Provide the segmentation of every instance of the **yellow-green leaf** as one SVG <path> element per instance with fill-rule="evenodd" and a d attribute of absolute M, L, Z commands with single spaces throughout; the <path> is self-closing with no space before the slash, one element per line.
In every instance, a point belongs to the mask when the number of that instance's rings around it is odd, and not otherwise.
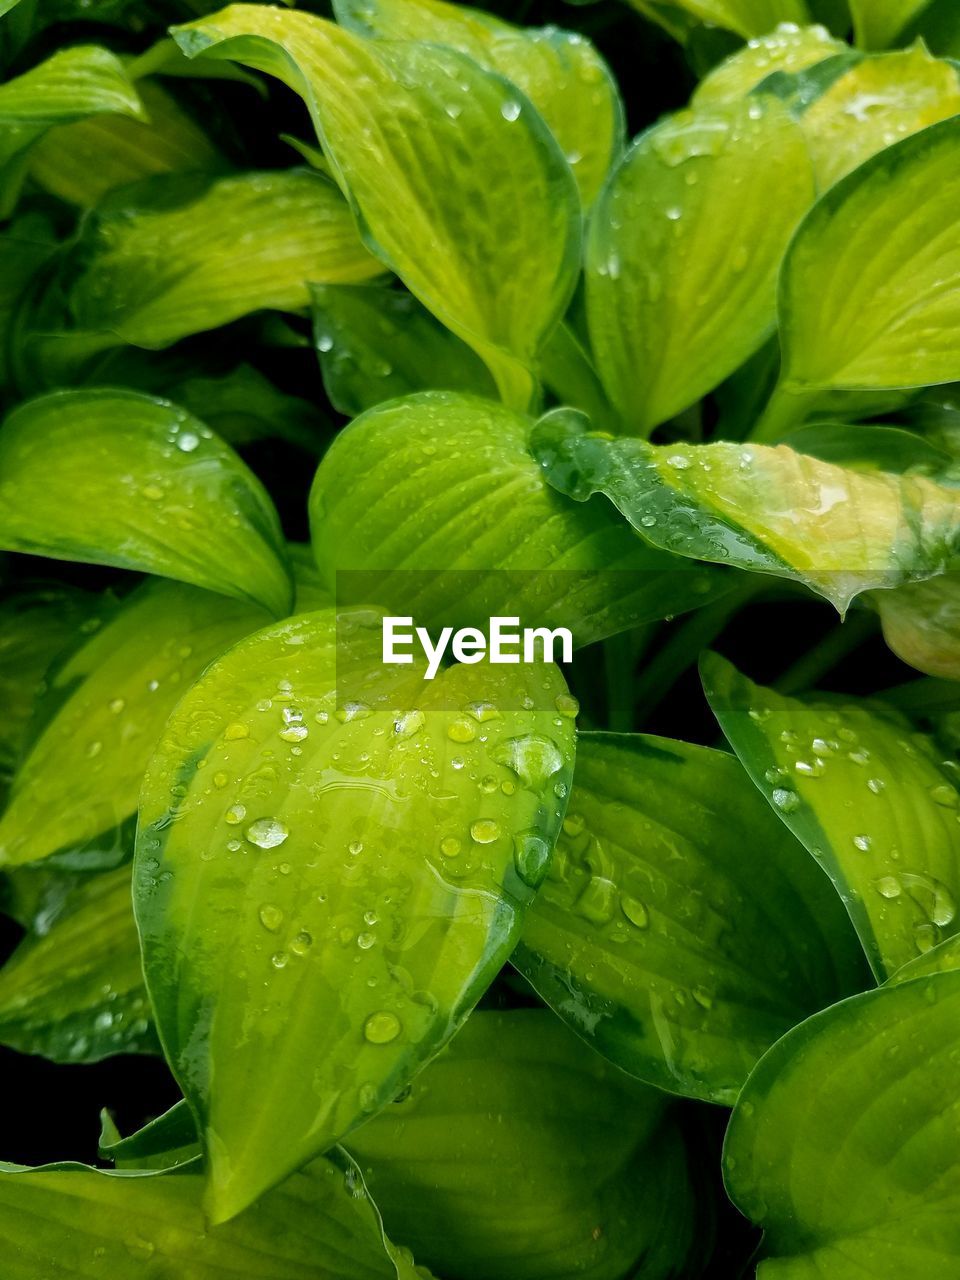
<path fill-rule="evenodd" d="M 642 12 L 676 9 L 682 11 L 697 21 L 724 28 L 746 38 L 759 37 L 771 31 L 781 23 L 809 23 L 810 15 L 804 0 L 667 0 L 630 0 Z"/>
<path fill-rule="evenodd" d="M 783 24 L 767 34 L 752 40 L 744 47 L 727 58 L 705 76 L 693 96 L 694 106 L 705 107 L 745 97 L 767 77 L 778 72 L 793 73 L 807 69 L 837 54 L 849 52 L 849 47 L 842 41 L 835 39 L 825 27 L 819 25 L 798 27 L 794 24 Z"/>
<path fill-rule="evenodd" d="M 907 663 L 929 675 L 951 680 L 960 680 L 960 576 L 955 569 L 925 582 L 905 585 L 891 591 L 878 592 L 872 599 L 880 615 L 885 639 L 892 650 Z"/>
<path fill-rule="evenodd" d="M 849 0 L 857 45 L 867 49 L 884 49 L 895 43 L 898 37 L 931 0 Z"/>

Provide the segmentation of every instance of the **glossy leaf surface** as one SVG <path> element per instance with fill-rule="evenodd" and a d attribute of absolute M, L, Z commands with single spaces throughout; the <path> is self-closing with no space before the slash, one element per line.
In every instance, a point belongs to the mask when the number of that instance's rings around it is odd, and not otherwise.
<path fill-rule="evenodd" d="M 571 780 L 574 707 L 556 668 L 459 665 L 425 683 L 422 668 L 382 665 L 380 616 L 366 609 L 339 615 L 330 610 L 301 616 L 252 636 L 208 669 L 175 711 L 147 774 L 141 801 L 135 895 L 147 980 L 167 1056 L 199 1122 L 210 1167 L 209 1205 L 216 1221 L 232 1217 L 270 1186 L 388 1102 L 453 1033 L 516 943 L 524 908 L 545 872 Z M 250 1124 L 249 1096 L 256 1081 L 259 1120 Z"/>
<path fill-rule="evenodd" d="M 951 680 L 960 680 L 960 576 L 954 569 L 927 582 L 906 585 L 894 591 L 877 593 L 873 599 L 880 615 L 885 639 L 892 650 L 906 662 L 929 675 Z"/>
<path fill-rule="evenodd" d="M 743 98 L 775 72 L 794 73 L 815 65 L 836 54 L 848 52 L 848 46 L 842 41 L 833 38 L 825 27 L 819 25 L 799 27 L 791 24 L 784 24 L 767 33 L 752 40 L 743 48 L 725 59 L 705 76 L 694 93 L 693 101 L 696 106 L 706 106 Z"/>
<path fill-rule="evenodd" d="M 94 390 L 53 393 L 24 404 L 8 416 L 0 433 L 0 544 L 4 549 L 151 572 L 259 604 L 278 615 L 286 612 L 292 593 L 278 519 L 266 491 L 235 453 L 200 422 L 167 401 L 123 391 Z"/>
<path fill-rule="evenodd" d="M 822 698 L 793 699 L 753 684 L 722 659 L 711 654 L 703 663 L 704 688 L 720 724 L 748 772 L 776 812 L 826 870 L 843 899 L 875 973 L 882 979 L 960 928 L 956 907 L 960 898 L 960 798 L 956 765 L 946 762 L 930 738 L 912 732 L 905 721 L 882 708 Z"/>
<path fill-rule="evenodd" d="M 810 19 L 804 0 L 670 0 L 669 5 L 657 0 L 631 0 L 640 11 L 677 9 L 700 22 L 724 28 L 746 38 L 762 36 L 784 22 L 803 24 Z"/>

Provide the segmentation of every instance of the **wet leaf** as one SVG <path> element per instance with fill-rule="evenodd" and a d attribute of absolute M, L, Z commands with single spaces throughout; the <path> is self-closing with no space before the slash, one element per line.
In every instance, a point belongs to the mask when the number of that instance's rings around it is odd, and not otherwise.
<path fill-rule="evenodd" d="M 823 1012 L 790 1033 L 769 1052 L 747 1084 L 728 1130 L 724 1153 L 726 1186 L 738 1208 L 766 1231 L 757 1280 L 807 1280 L 817 1275 L 837 1280 L 902 1280 L 907 1276 L 951 1276 L 960 1264 L 960 1240 L 955 1223 L 960 1202 L 955 1136 L 958 1119 L 951 1069 L 960 1058 L 960 973 L 944 973 L 855 997 Z"/>
<path fill-rule="evenodd" d="M 552 26 L 536 29 L 516 27 L 480 10 L 435 0 L 335 0 L 334 9 L 341 24 L 359 32 L 388 40 L 419 40 L 453 47 L 516 85 L 539 112 L 556 139 L 573 170 L 585 208 L 594 201 L 623 142 L 623 111 L 616 84 L 602 58 L 588 39 Z"/>
<path fill-rule="evenodd" d="M 598 503 L 580 507 L 553 493 L 529 449 L 532 420 L 487 400 L 445 393 L 427 393 L 384 405 L 360 417 L 338 437 L 318 469 L 310 497 L 312 536 L 319 566 L 331 587 L 336 574 L 339 597 L 359 603 L 374 599 L 427 623 L 488 626 L 490 616 L 519 614 L 531 625 L 567 626 L 578 644 L 585 644 L 640 622 L 697 607 L 726 586 L 706 570 L 685 571 L 682 561 L 649 548 Z"/>
<path fill-rule="evenodd" d="M 122 1138 L 107 1111 L 101 1115 L 101 1136 L 98 1153 L 101 1158 L 114 1164 L 117 1169 L 146 1169 L 169 1170 L 199 1159 L 201 1154 L 194 1121 L 186 1102 L 182 1100 L 127 1138 Z"/>
<path fill-rule="evenodd" d="M 580 423 L 557 416 L 540 421 L 531 444 L 549 480 L 560 492 L 585 502 L 598 492 L 606 495 L 647 542 L 673 553 L 793 579 L 828 599 L 842 612 L 859 593 L 876 587 L 887 588 L 940 573 L 956 554 L 960 535 L 960 492 L 921 475 L 860 471 L 823 462 L 786 446 L 744 445 L 722 442 L 705 445 L 651 445 L 636 439 L 613 439 L 585 432 Z"/>
<path fill-rule="evenodd" d="M 905 662 L 929 675 L 951 680 L 960 680 L 960 575 L 953 570 L 925 582 L 905 585 L 895 590 L 875 593 L 873 601 L 880 615 L 885 639 L 890 648 Z"/>
<path fill-rule="evenodd" d="M 199 421 L 167 401 L 123 391 L 85 390 L 51 393 L 23 405 L 8 416 L 0 433 L 0 547 L 10 550 L 151 572 L 262 605 L 277 615 L 287 612 L 291 590 L 278 518 L 266 491 L 235 453 Z"/>
<path fill-rule="evenodd" d="M 555 667 L 456 666 L 426 683 L 422 666 L 383 665 L 380 615 L 369 610 L 306 614 L 250 637 L 212 665 L 177 707 L 146 776 L 141 799 L 135 897 L 148 983 L 167 1057 L 197 1118 L 210 1167 L 208 1205 L 215 1220 L 223 1221 L 389 1101 L 453 1033 L 515 945 L 525 907 L 545 871 L 571 780 L 574 706 Z M 250 1125 L 250 1088 L 257 1089 L 258 1122 Z"/>
<path fill-rule="evenodd" d="M 631 434 L 648 435 L 653 427 L 687 407 L 731 374 L 774 331 L 777 274 L 791 235 L 814 198 L 813 178 L 802 131 L 776 98 L 757 98 L 678 114 L 642 134 L 626 154 L 604 192 L 591 222 L 586 261 L 587 308 L 591 341 L 604 387 Z"/>
<path fill-rule="evenodd" d="M 782 23 L 804 24 L 810 20 L 804 0 L 669 0 L 669 5 L 660 0 L 629 0 L 643 12 L 649 9 L 668 9 L 673 6 L 701 22 L 724 28 L 746 38 L 763 36 Z"/>
<path fill-rule="evenodd" d="M 662 1094 L 637 1085 L 583 1046 L 546 1010 L 524 1009 L 505 1013 L 475 1012 L 447 1049 L 413 1083 L 408 1092 L 349 1137 L 350 1148 L 364 1170 L 389 1232 L 409 1245 L 436 1273 L 478 1280 L 495 1274 L 514 1280 L 547 1280 L 575 1275 L 591 1280 L 618 1280 L 642 1262 L 644 1280 L 680 1275 L 693 1242 L 694 1210 L 683 1143 Z"/>
<path fill-rule="evenodd" d="M 569 165 L 537 112 L 519 90 L 455 50 L 419 42 L 372 42 L 309 14 L 239 4 L 173 32 L 185 53 L 225 57 L 275 74 L 304 97 L 328 160 L 355 208 L 368 244 L 428 308 L 486 361 L 507 404 L 526 409 L 536 390 L 532 370 L 539 346 L 566 308 L 578 270 L 580 222 L 576 185 Z"/>
<path fill-rule="evenodd" d="M 807 69 L 837 54 L 849 52 L 849 48 L 843 41 L 833 38 L 825 27 L 819 25 L 799 27 L 792 24 L 782 24 L 770 32 L 750 41 L 746 46 L 725 59 L 704 77 L 693 96 L 694 106 L 705 107 L 743 98 L 770 76 L 778 72 L 793 73 Z"/>
<path fill-rule="evenodd" d="M 670 1091 L 730 1105 L 756 1061 L 788 1028 L 868 981 L 856 937 L 829 882 L 798 843 L 772 816 L 739 764 L 726 754 L 668 739 L 636 735 L 589 734 L 580 738 L 574 788 L 551 870 L 528 916 L 513 962 L 549 1004 L 593 1047 L 630 1074 Z"/>
<path fill-rule="evenodd" d="M 871 706 L 822 697 L 795 700 L 754 684 L 714 654 L 703 659 L 704 688 L 722 729 L 750 775 L 778 815 L 828 873 L 844 901 L 874 971 L 881 980 L 958 929 L 957 904 L 960 894 L 960 800 L 957 765 L 944 761 L 931 738 L 912 732 L 906 721 L 878 703 Z"/>

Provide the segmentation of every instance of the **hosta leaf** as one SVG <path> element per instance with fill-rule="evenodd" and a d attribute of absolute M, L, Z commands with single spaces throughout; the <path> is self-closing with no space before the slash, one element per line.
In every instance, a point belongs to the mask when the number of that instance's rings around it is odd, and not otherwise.
<path fill-rule="evenodd" d="M 769 76 L 777 72 L 794 73 L 815 65 L 837 54 L 850 52 L 847 44 L 831 36 L 828 30 L 821 25 L 800 27 L 785 23 L 769 33 L 752 40 L 743 48 L 727 58 L 705 76 L 692 98 L 695 106 L 704 107 L 742 98 Z"/>
<path fill-rule="evenodd" d="M 421 1272 L 384 1237 L 378 1211 L 367 1195 L 358 1168 L 344 1153 L 334 1151 L 293 1176 L 235 1221 L 212 1229 L 205 1223 L 201 1205 L 203 1181 L 197 1173 L 106 1172 L 71 1163 L 32 1169 L 0 1164 L 0 1230 L 5 1241 L 5 1275 L 11 1280 L 37 1280 L 37 1276 L 134 1276 L 162 1280 L 174 1274 L 187 1280 L 247 1280 L 254 1275 L 269 1275 L 272 1280 L 415 1280 Z"/>
<path fill-rule="evenodd" d="M 349 1145 L 364 1171 L 387 1228 L 437 1273 L 478 1280 L 495 1275 L 527 1280 L 582 1276 L 589 1280 L 619 1280 L 642 1261 L 644 1280 L 680 1275 L 692 1242 L 693 1210 L 683 1146 L 672 1120 L 664 1116 L 666 1098 L 631 1081 L 581 1045 L 547 1010 L 525 1009 L 505 1013 L 475 1012 L 447 1049 L 414 1082 L 409 1092 L 351 1135 Z"/>
<path fill-rule="evenodd" d="M 670 1091 L 731 1104 L 757 1058 L 791 1026 L 867 981 L 856 937 L 831 886 L 795 839 L 776 822 L 737 762 L 723 753 L 667 739 L 635 735 L 593 734 L 580 739 L 574 789 L 551 870 L 527 918 L 513 962 L 554 1009 L 595 1048 L 631 1074 Z"/>
<path fill-rule="evenodd" d="M 227 373 L 211 377 L 192 376 L 177 384 L 173 393 L 178 402 L 209 425 L 235 448 L 261 439 L 276 438 L 284 439 L 316 455 L 322 451 L 328 424 L 323 414 L 313 402 L 290 395 L 280 390 L 252 365 L 240 364 Z"/>
<path fill-rule="evenodd" d="M 587 305 L 591 341 L 604 386 L 630 432 L 642 435 L 700 398 L 735 370 L 768 336 L 775 324 L 777 274 L 792 233 L 814 198 L 814 184 L 803 133 L 778 99 L 764 97 L 681 113 L 641 135 L 624 157 L 603 194 L 592 220 L 586 259 Z"/>
<path fill-rule="evenodd" d="M 784 22 L 802 24 L 809 21 L 809 14 L 804 0 L 669 0 L 669 5 L 659 0 L 651 0 L 649 8 L 667 8 L 671 6 L 683 11 L 699 21 L 727 29 L 745 38 L 762 36 Z M 629 0 L 643 12 L 648 7 L 644 0 Z"/>
<path fill-rule="evenodd" d="M 786 437 L 783 442 L 796 451 L 839 466 L 850 466 L 858 469 L 900 474 L 907 471 L 935 476 L 942 476 L 951 467 L 951 457 L 921 435 L 886 424 L 874 426 L 861 422 L 851 423 L 816 422 L 801 427 Z"/>
<path fill-rule="evenodd" d="M 885 639 L 892 650 L 907 663 L 930 675 L 952 680 L 960 680 L 960 575 L 954 570 L 925 582 L 905 585 L 893 591 L 878 592 L 872 599 L 880 615 Z"/>
<path fill-rule="evenodd" d="M 341 24 L 363 33 L 391 40 L 419 40 L 453 47 L 516 85 L 538 110 L 564 152 L 576 178 L 585 207 L 590 205 L 597 195 L 623 140 L 623 111 L 614 79 L 591 43 L 582 36 L 551 27 L 536 29 L 515 27 L 483 11 L 437 0 L 337 0 L 333 6 Z"/>
<path fill-rule="evenodd" d="M 486 625 L 490 616 L 520 614 L 532 625 L 567 625 L 580 645 L 638 623 L 700 606 L 724 584 L 681 568 L 682 562 L 647 547 L 598 504 L 580 508 L 552 493 L 529 449 L 532 420 L 487 400 L 445 393 L 427 393 L 384 405 L 361 416 L 337 438 L 317 472 L 310 498 L 311 525 L 317 561 L 331 587 L 337 574 L 339 598 L 394 603 L 399 614 L 413 613 L 427 624 Z"/>
<path fill-rule="evenodd" d="M 917 978 L 960 969 L 960 935 L 955 935 L 934 947 L 903 966 L 887 980 L 886 986 L 894 986 Z"/>
<path fill-rule="evenodd" d="M 158 1051 L 158 1044 L 151 1025 L 132 906 L 130 869 L 127 865 L 102 875 L 88 877 L 82 887 L 73 891 L 68 906 L 45 933 L 31 931 L 0 971 L 0 1043 L 27 1053 L 40 1054 L 57 1062 L 91 1062 L 119 1053 Z"/>
<path fill-rule="evenodd" d="M 59 665 L 47 681 L 54 709 L 16 774 L 8 806 L 0 821 L 0 863 L 7 865 L 38 861 L 60 850 L 80 850 L 112 832 L 135 813 L 142 777 L 172 709 L 205 667 L 236 641 L 267 624 L 270 614 L 260 608 L 176 582 L 152 581 L 140 588 L 97 633 Z"/>
<path fill-rule="evenodd" d="M 866 49 L 883 49 L 895 43 L 897 38 L 931 0 L 849 0 L 857 44 Z"/>
<path fill-rule="evenodd" d="M 416 42 L 373 42 L 311 15 L 240 4 L 174 32 L 185 53 L 227 57 L 275 74 L 304 97 L 327 156 L 356 209 L 368 243 L 421 301 L 486 361 L 506 402 L 525 409 L 534 394 L 533 364 L 540 344 L 566 308 L 578 268 L 580 223 L 576 185 L 569 165 L 541 118 L 518 89 L 455 50 Z"/>
<path fill-rule="evenodd" d="M 960 1164 L 955 1153 L 958 1112 L 952 1068 L 960 1056 L 960 973 L 944 973 L 861 995 L 825 1011 L 790 1033 L 771 1050 L 752 1076 L 735 1111 L 725 1144 L 725 1178 L 728 1190 L 740 1210 L 766 1229 L 758 1280 L 862 1280 L 883 1280 L 954 1275 L 960 1265 Z"/>
<path fill-rule="evenodd" d="M 319 285 L 312 288 L 314 339 L 322 369 L 325 389 L 333 405 L 349 417 L 396 397 L 429 389 L 448 389 L 495 397 L 495 386 L 485 366 L 470 348 L 436 320 L 411 294 L 384 287 Z"/>
<path fill-rule="evenodd" d="M 28 165 L 30 148 L 50 128 L 89 116 L 114 113 L 141 119 L 143 108 L 135 88 L 128 78 L 119 60 L 107 50 L 96 46 L 77 46 L 60 50 L 34 68 L 0 85 L 0 216 L 8 216 L 15 203 Z"/>
<path fill-rule="evenodd" d="M 72 203 L 87 207 L 94 205 L 110 190 L 157 174 L 212 170 L 223 167 L 225 163 L 207 136 L 167 92 L 150 80 L 140 81 L 136 87 L 149 118 L 145 121 L 121 115 L 96 116 L 53 128 L 32 149 L 29 159 L 29 174 L 42 188 Z"/>
<path fill-rule="evenodd" d="M 0 232 L 0 389 L 8 382 L 7 347 L 20 299 L 41 267 L 52 255 L 56 242 L 52 225 L 44 216 L 30 213 L 19 217 Z"/>
<path fill-rule="evenodd" d="M 794 579 L 817 591 L 843 612 L 859 592 L 931 576 L 945 568 L 960 547 L 960 492 L 921 475 L 862 472 L 820 461 L 784 446 L 726 444 L 652 446 L 643 441 L 590 435 L 565 418 L 542 419 L 532 443 L 552 485 L 581 502 L 603 492 L 647 541 L 670 552 Z"/>
<path fill-rule="evenodd" d="M 722 659 L 710 654 L 703 662 L 704 688 L 721 727 L 759 789 L 782 819 L 829 874 L 842 897 L 874 971 L 881 979 L 960 928 L 957 905 L 960 894 L 960 799 L 956 766 L 945 762 L 930 738 L 911 732 L 905 721 L 881 707 L 816 698 L 800 701 L 753 684 Z"/>
<path fill-rule="evenodd" d="M 181 1101 L 125 1139 L 121 1137 L 108 1112 L 101 1114 L 101 1136 L 98 1153 L 101 1158 L 109 1161 L 119 1168 L 136 1168 L 171 1169 L 198 1159 L 201 1153 L 193 1118 L 185 1101 Z"/>
<path fill-rule="evenodd" d="M 152 348 L 163 347 L 186 335 L 217 327 L 259 308 L 298 309 L 309 304 L 308 281 L 356 282 L 380 274 L 381 267 L 362 246 L 345 201 L 329 181 L 309 170 L 285 170 L 188 183 L 176 178 L 175 190 L 163 179 L 115 197 L 96 217 L 80 249 L 85 262 L 70 290 L 70 307 L 77 325 L 83 330 L 108 332 L 125 342 Z M 236 269 L 240 254 L 244 270 Z"/>
<path fill-rule="evenodd" d="M 287 611 L 291 592 L 279 522 L 268 495 L 237 455 L 202 423 L 166 401 L 130 392 L 103 390 L 54 392 L 25 404 L 8 416 L 0 433 L 0 544 L 4 549 L 147 571 L 260 604 L 279 615 Z"/>
<path fill-rule="evenodd" d="M 209 1207 L 216 1221 L 232 1217 L 274 1183 L 385 1104 L 451 1035 L 515 945 L 524 909 L 543 873 L 562 812 L 573 762 L 573 705 L 555 668 L 459 665 L 424 683 L 423 668 L 381 665 L 381 617 L 368 609 L 340 614 L 327 609 L 257 633 L 212 665 L 177 707 L 144 781 L 138 838 L 136 904 L 150 992 L 168 1059 L 199 1122 L 210 1171 Z M 250 1125 L 250 1088 L 258 1089 L 257 1123 Z"/>
<path fill-rule="evenodd" d="M 808 388 L 895 388 L 946 382 L 960 378 L 957 344 L 960 267 L 957 229 L 960 224 L 960 119 L 938 123 L 877 154 L 827 192 L 805 218 L 787 256 L 781 281 L 781 315 L 784 386 L 789 390 Z"/>
<path fill-rule="evenodd" d="M 799 118 L 807 139 L 819 186 L 824 190 L 883 148 L 930 125 L 960 113 L 960 76 L 956 65 L 932 57 L 921 43 L 912 49 L 855 61 L 843 75 L 833 76 L 830 63 L 824 67 L 826 85 Z"/>

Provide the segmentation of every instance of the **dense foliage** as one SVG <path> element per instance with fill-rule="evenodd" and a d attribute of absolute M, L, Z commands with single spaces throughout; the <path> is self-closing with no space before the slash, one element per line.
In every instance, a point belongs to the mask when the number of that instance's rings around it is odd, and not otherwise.
<path fill-rule="evenodd" d="M 31 1078 L 43 1085 L 30 1115 L 5 1117 L 0 1214 L 3 1276 L 519 1280 L 761 1276 L 762 1280 L 922 1280 L 960 1275 L 960 68 L 960 17 L 954 0 L 504 0 L 490 13 L 436 0 L 347 0 L 283 7 L 182 0 L 0 0 L 0 795 L 0 853 L 8 957 L 0 970 L 0 1034 L 9 1105 Z M 383 617 L 407 615 L 432 636 L 504 616 L 573 633 L 569 663 L 390 665 L 380 660 Z"/>

